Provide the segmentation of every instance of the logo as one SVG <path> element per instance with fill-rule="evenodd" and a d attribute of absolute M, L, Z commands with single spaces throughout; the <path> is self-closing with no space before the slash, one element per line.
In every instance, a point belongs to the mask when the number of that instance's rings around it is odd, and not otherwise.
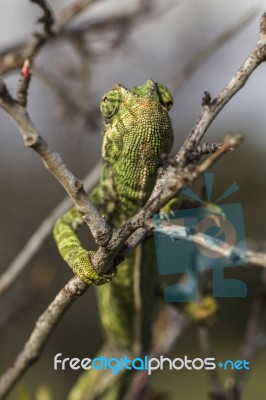
<path fill-rule="evenodd" d="M 148 376 L 157 370 L 163 370 L 165 369 L 178 371 L 184 369 L 191 371 L 204 369 L 205 370 L 213 370 L 218 367 L 227 370 L 235 370 L 250 369 L 249 361 L 245 360 L 230 360 L 216 362 L 215 358 L 211 357 L 202 359 L 201 357 L 191 358 L 186 355 L 182 357 L 170 358 L 162 356 L 154 357 L 150 357 L 146 355 L 142 357 L 137 357 L 132 359 L 125 355 L 119 358 L 114 357 L 108 358 L 102 355 L 92 359 L 87 357 L 82 359 L 76 358 L 63 357 L 63 353 L 57 353 L 54 357 L 54 370 L 64 370 L 68 369 L 77 370 L 81 369 L 86 370 L 93 369 L 98 371 L 102 370 L 111 371 L 112 375 L 117 375 L 121 370 L 138 371 L 147 371 Z"/>
<path fill-rule="evenodd" d="M 164 289 L 165 302 L 185 302 L 198 300 L 198 287 L 199 275 L 200 271 L 213 270 L 213 297 L 247 297 L 247 285 L 239 279 L 229 279 L 224 277 L 224 269 L 230 267 L 246 264 L 246 246 L 243 214 L 241 204 L 237 203 L 216 205 L 238 189 L 237 183 L 232 184 L 214 203 L 210 203 L 213 183 L 214 174 L 205 174 L 206 188 L 208 203 L 205 203 L 187 187 L 181 192 L 203 206 L 197 208 L 185 209 L 172 212 L 154 214 L 153 219 L 158 268 L 160 275 L 185 274 L 186 282 L 173 284 Z"/>

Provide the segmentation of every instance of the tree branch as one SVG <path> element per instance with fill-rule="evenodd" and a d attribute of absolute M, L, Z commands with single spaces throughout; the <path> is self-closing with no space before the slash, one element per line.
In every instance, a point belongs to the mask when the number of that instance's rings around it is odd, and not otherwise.
<path fill-rule="evenodd" d="M 11 368 L 8 369 L 0 379 L 0 398 L 4 399 L 10 391 L 14 385 L 30 366 L 33 363 L 38 359 L 44 348 L 46 343 L 50 337 L 61 318 L 74 301 L 80 296 L 87 291 L 89 287 L 78 279 L 76 276 L 70 280 L 58 294 L 43 314 L 37 320 L 36 325 L 24 347 Z"/>
<path fill-rule="evenodd" d="M 180 226 L 174 223 L 169 224 L 168 221 L 166 224 L 160 225 L 160 232 L 165 234 L 174 239 L 180 239 L 190 241 L 197 245 L 218 255 L 221 257 L 237 259 L 240 263 L 253 265 L 260 266 L 266 268 L 266 252 L 256 252 L 249 250 L 244 251 L 238 247 L 231 245 L 218 239 L 202 233 L 195 233 L 191 234 L 184 226 Z"/>
<path fill-rule="evenodd" d="M 50 36 L 54 36 L 53 35 L 52 29 L 51 29 L 54 22 L 54 18 L 53 13 L 50 7 L 46 1 L 44 0 L 30 0 L 30 1 L 39 5 L 42 10 L 43 10 L 44 14 L 41 18 L 38 19 L 38 22 L 43 23 L 45 32 Z"/>

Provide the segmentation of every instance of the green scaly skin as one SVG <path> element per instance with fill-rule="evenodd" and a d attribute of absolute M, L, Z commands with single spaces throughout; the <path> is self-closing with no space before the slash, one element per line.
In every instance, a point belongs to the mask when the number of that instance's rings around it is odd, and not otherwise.
<path fill-rule="evenodd" d="M 112 226 L 119 227 L 124 223 L 145 204 L 150 195 L 155 183 L 157 170 L 163 154 L 168 154 L 172 146 L 173 138 L 173 132 L 170 118 L 168 112 L 174 102 L 172 96 L 166 87 L 149 80 L 141 86 L 128 89 L 121 85 L 114 85 L 103 97 L 101 103 L 101 110 L 103 121 L 102 170 L 99 184 L 91 193 L 89 197 Z M 141 355 L 149 346 L 154 305 L 154 297 L 157 273 L 154 261 L 154 251 L 152 242 L 138 248 L 123 262 L 119 266 L 117 275 L 108 284 L 97 287 L 100 316 L 109 348 L 122 350 L 128 354 Z M 72 209 L 56 221 L 54 235 L 60 254 L 78 276 L 86 283 L 98 285 L 109 280 L 105 277 L 99 277 L 90 261 L 90 253 L 82 247 L 74 231 L 84 221 L 77 210 Z M 120 399 L 123 391 L 120 386 L 115 388 L 100 399 Z M 69 398 L 73 399 L 87 399 L 91 397 L 82 395 Z"/>

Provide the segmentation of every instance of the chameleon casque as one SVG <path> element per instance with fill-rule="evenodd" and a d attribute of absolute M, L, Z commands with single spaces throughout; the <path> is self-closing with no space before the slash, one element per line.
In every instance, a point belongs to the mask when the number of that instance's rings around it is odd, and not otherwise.
<path fill-rule="evenodd" d="M 173 141 L 173 130 L 168 112 L 173 104 L 172 95 L 165 86 L 149 80 L 141 86 L 128 89 L 119 84 L 113 86 L 103 97 L 100 105 L 103 123 L 102 166 L 99 184 L 88 196 L 113 227 L 120 227 L 146 203 L 155 184 L 157 171 L 163 155 L 170 152 Z M 100 316 L 106 340 L 106 344 L 99 354 L 108 353 L 113 358 L 118 350 L 124 354 L 139 356 L 149 349 L 154 308 L 157 272 L 153 245 L 152 241 L 148 241 L 133 252 L 119 265 L 117 275 L 108 283 L 97 287 L 98 300 Z M 73 208 L 57 220 L 54 230 L 54 235 L 60 254 L 77 275 L 86 283 L 98 283 L 97 274 L 90 261 L 89 252 L 83 248 L 74 230 L 84 222 L 78 211 Z M 82 380 L 87 382 L 75 387 L 68 399 L 88 399 L 93 398 L 118 400 L 123 398 L 128 377 L 122 377 L 106 392 L 94 397 L 91 393 L 96 381 L 100 381 L 99 371 L 90 370 Z"/>

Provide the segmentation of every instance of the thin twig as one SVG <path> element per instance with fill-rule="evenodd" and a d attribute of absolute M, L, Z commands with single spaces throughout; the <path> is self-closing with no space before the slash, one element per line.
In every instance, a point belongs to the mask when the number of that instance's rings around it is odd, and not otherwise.
<path fill-rule="evenodd" d="M 209 378 L 211 388 L 210 393 L 210 397 L 214 400 L 228 400 L 226 395 L 223 389 L 216 369 L 212 370 L 207 370 L 207 371 Z M 208 328 L 206 325 L 201 325 L 197 327 L 198 338 L 202 353 L 204 357 L 204 358 L 213 357 L 213 353 L 211 344 L 211 340 Z"/>
<path fill-rule="evenodd" d="M 224 143 L 205 143 L 198 145 L 188 156 L 189 162 L 193 162 L 194 163 L 198 161 L 201 157 L 201 156 L 215 153 L 216 151 L 220 149 L 223 144 Z M 233 151 L 233 148 L 228 148 L 228 151 Z"/>
<path fill-rule="evenodd" d="M 266 252 L 256 252 L 249 250 L 244 250 L 236 246 L 233 246 L 228 243 L 221 241 L 218 239 L 208 235 L 205 233 L 190 233 L 186 227 L 173 223 L 166 222 L 168 223 L 160 225 L 159 231 L 163 233 L 174 239 L 180 239 L 193 242 L 193 243 L 222 257 L 237 260 L 245 265 L 247 264 L 251 265 L 260 266 L 266 268 Z"/>
<path fill-rule="evenodd" d="M 16 359 L 12 367 L 5 372 L 0 379 L 0 398 L 4 400 L 14 385 L 30 366 L 33 363 L 38 359 L 44 348 L 47 342 L 61 318 L 74 301 L 80 296 L 85 293 L 90 286 L 87 285 L 82 282 L 76 277 L 75 277 L 70 280 L 58 294 L 43 314 L 37 320 L 36 325 L 24 347 Z"/>
<path fill-rule="evenodd" d="M 251 362 L 253 361 L 258 350 L 258 342 L 261 326 L 262 321 L 262 317 L 265 312 L 266 288 L 266 271 L 263 271 L 260 277 L 260 280 L 255 297 L 253 300 L 248 322 L 243 342 L 238 359 L 245 360 Z M 227 383 L 228 400 L 240 400 L 242 396 L 243 389 L 246 382 L 247 374 L 248 370 L 244 369 L 239 370 L 235 370 L 231 378 Z"/>
<path fill-rule="evenodd" d="M 43 10 L 44 14 L 41 18 L 38 19 L 38 22 L 43 23 L 44 27 L 45 30 L 48 35 L 53 36 L 53 34 L 52 29 L 51 29 L 54 22 L 54 16 L 52 10 L 48 4 L 45 0 L 29 0 L 32 2 L 38 4 L 41 8 Z"/>

